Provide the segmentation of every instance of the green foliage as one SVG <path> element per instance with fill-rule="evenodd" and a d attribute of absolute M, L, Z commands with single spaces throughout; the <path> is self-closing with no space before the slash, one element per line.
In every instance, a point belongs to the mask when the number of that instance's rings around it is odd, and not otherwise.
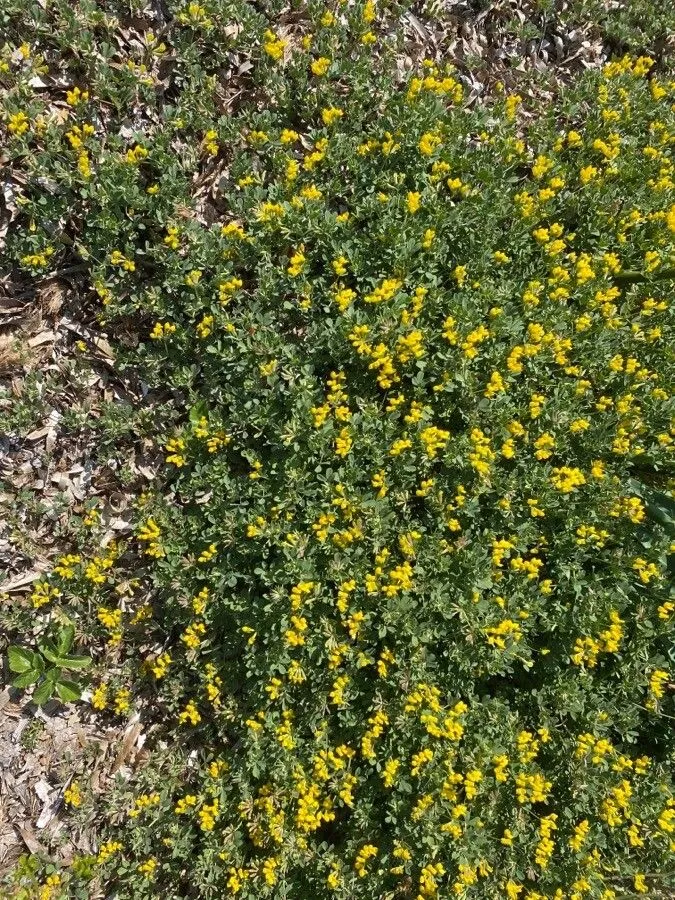
<path fill-rule="evenodd" d="M 14 687 L 22 689 L 36 685 L 32 697 L 33 702 L 39 705 L 46 703 L 55 693 L 59 699 L 65 702 L 74 701 L 80 698 L 81 687 L 76 681 L 64 676 L 64 672 L 79 671 L 89 668 L 92 662 L 90 657 L 70 655 L 75 635 L 74 625 L 65 625 L 52 638 L 44 636 L 38 643 L 38 651 L 31 651 L 18 646 L 9 646 L 8 651 L 8 663 L 11 672 L 18 673 L 11 683 Z"/>
<path fill-rule="evenodd" d="M 672 39 L 675 15 L 669 4 L 655 4 L 649 0 L 619 0 L 615 3 L 608 4 L 599 0 L 583 0 L 572 5 L 571 16 L 573 21 L 583 22 L 588 21 L 593 23 L 605 40 L 612 43 L 622 52 L 629 51 L 634 53 L 649 52 L 662 54 L 666 49 L 668 40 Z"/>

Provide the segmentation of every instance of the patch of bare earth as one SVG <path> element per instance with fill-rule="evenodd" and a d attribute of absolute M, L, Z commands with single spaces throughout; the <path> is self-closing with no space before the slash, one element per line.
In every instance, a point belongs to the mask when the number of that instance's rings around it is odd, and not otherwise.
<path fill-rule="evenodd" d="M 4 657 L 13 609 L 30 604 L 29 597 L 35 582 L 52 568 L 58 556 L 72 551 L 84 511 L 93 500 L 99 513 L 103 545 L 130 532 L 131 501 L 154 476 L 158 461 L 148 441 L 127 437 L 115 452 L 101 453 L 97 420 L 108 404 L 144 403 L 143 388 L 118 372 L 109 342 L 80 302 L 75 285 L 51 278 L 25 294 L 7 281 L 0 283 L 0 611 L 0 651 Z M 92 792 L 103 791 L 110 778 L 134 762 L 144 739 L 136 715 L 121 727 L 107 728 L 86 703 L 66 706 L 54 701 L 38 709 L 19 691 L 10 688 L 6 665 L 0 681 L 0 877 L 12 871 L 21 853 L 40 853 L 68 864 L 74 854 L 95 850 L 95 822 L 74 825 L 74 816 L 63 817 L 63 792 L 75 777 L 83 776 Z M 44 617 L 38 609 L 33 620 L 38 631 Z"/>
<path fill-rule="evenodd" d="M 65 819 L 63 793 L 75 778 L 85 776 L 90 790 L 96 795 L 103 793 L 116 773 L 126 774 L 141 761 L 144 736 L 136 714 L 124 727 L 106 729 L 81 706 L 66 707 L 53 700 L 41 708 L 23 702 L 16 691 L 6 687 L 0 695 L 0 875 L 11 872 L 21 853 L 38 853 L 46 857 L 52 856 L 67 866 L 76 854 L 89 854 L 97 848 L 96 822 L 86 820 L 79 823 L 71 814 Z"/>

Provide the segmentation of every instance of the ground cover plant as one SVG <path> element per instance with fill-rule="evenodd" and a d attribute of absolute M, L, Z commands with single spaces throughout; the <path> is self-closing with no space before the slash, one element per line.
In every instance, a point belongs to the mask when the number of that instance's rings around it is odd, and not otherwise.
<path fill-rule="evenodd" d="M 104 722 L 138 711 L 153 727 L 148 763 L 98 796 L 81 776 L 64 793 L 73 822 L 97 820 L 98 847 L 61 868 L 35 854 L 21 863 L 7 888 L 18 896 L 373 898 L 456 897 L 571 900 L 672 896 L 675 880 L 673 521 L 672 283 L 675 276 L 675 79 L 666 57 L 622 56 L 560 90 L 554 103 L 536 106 L 498 84 L 483 104 L 466 104 L 461 75 L 439 60 L 400 61 L 402 3 L 302 4 L 281 16 L 281 5 L 217 1 L 166 5 L 155 33 L 139 30 L 128 9 L 83 2 L 24 7 L 10 3 L 3 15 L 8 35 L 32 34 L 34 44 L 8 43 L 2 59 L 4 156 L 19 188 L 6 254 L 28 289 L 55 271 L 77 271 L 83 295 L 117 343 L 119 361 L 169 397 L 152 437 L 166 461 L 154 486 L 137 498 L 133 536 L 105 542 L 95 506 L 87 511 L 77 544 L 11 613 L 10 667 L 19 689 L 49 683 L 66 702 L 80 693 Z M 69 77 L 55 105 L 41 90 L 64 59 Z M 128 44 L 110 41 L 121 15 L 130 18 Z"/>

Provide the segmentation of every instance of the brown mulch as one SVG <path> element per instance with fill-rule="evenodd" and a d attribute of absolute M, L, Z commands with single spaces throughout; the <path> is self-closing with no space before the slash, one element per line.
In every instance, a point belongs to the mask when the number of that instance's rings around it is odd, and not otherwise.
<path fill-rule="evenodd" d="M 84 705 L 67 707 L 54 700 L 39 709 L 22 701 L 17 691 L 7 688 L 0 693 L 0 869 L 0 875 L 11 872 L 21 854 L 26 853 L 56 856 L 61 864 L 68 865 L 76 854 L 88 854 L 96 851 L 96 823 L 90 820 L 81 821 L 70 813 L 65 818 L 63 794 L 74 779 L 81 776 L 86 777 L 87 791 L 103 795 L 114 776 L 128 777 L 134 767 L 142 763 L 145 736 L 137 714 L 132 715 L 124 727 L 104 729 Z"/>

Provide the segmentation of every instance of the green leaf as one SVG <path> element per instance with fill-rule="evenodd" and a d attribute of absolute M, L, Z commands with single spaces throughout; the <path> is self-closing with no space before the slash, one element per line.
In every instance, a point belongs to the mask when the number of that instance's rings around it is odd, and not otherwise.
<path fill-rule="evenodd" d="M 618 284 L 626 284 L 643 283 L 652 280 L 671 280 L 675 279 L 675 268 L 664 268 L 656 272 L 646 274 L 641 272 L 630 270 L 624 270 L 612 276 L 613 281 Z"/>
<path fill-rule="evenodd" d="M 191 407 L 189 414 L 189 420 L 192 425 L 197 424 L 203 416 L 208 417 L 208 408 L 206 403 L 204 400 L 200 400 Z"/>
<path fill-rule="evenodd" d="M 54 664 L 58 664 L 59 657 L 55 650 L 51 648 L 49 644 L 43 644 L 40 648 L 42 655 L 50 662 Z"/>
<path fill-rule="evenodd" d="M 74 626 L 70 624 L 61 629 L 58 640 L 57 648 L 59 655 L 64 656 L 70 651 L 74 640 L 75 630 Z"/>
<path fill-rule="evenodd" d="M 41 672 L 34 669 L 31 669 L 26 672 L 18 676 L 11 682 L 14 687 L 19 688 L 25 688 L 36 682 L 40 678 Z"/>
<path fill-rule="evenodd" d="M 647 513 L 650 519 L 659 523 L 669 535 L 675 535 L 675 501 L 666 494 L 635 479 L 629 479 L 630 486 L 645 502 Z"/>
<path fill-rule="evenodd" d="M 57 664 L 65 668 L 82 670 L 88 668 L 92 663 L 92 659 L 88 657 L 78 656 L 74 656 L 70 657 L 58 658 Z"/>
<path fill-rule="evenodd" d="M 12 672 L 23 673 L 33 668 L 32 661 L 33 653 L 17 646 L 9 646 L 8 651 L 9 668 Z"/>
<path fill-rule="evenodd" d="M 53 693 L 54 687 L 54 683 L 50 680 L 45 680 L 37 688 L 33 696 L 33 702 L 39 705 L 46 703 L 49 700 Z"/>
<path fill-rule="evenodd" d="M 60 699 L 67 702 L 79 700 L 80 698 L 80 686 L 75 682 L 68 680 L 59 680 L 55 685 L 57 693 Z"/>
<path fill-rule="evenodd" d="M 49 662 L 50 662 L 55 666 L 60 668 L 77 669 L 84 669 L 91 665 L 92 661 L 89 657 L 83 657 L 77 656 L 69 657 L 56 655 L 46 651 L 45 655 Z"/>

